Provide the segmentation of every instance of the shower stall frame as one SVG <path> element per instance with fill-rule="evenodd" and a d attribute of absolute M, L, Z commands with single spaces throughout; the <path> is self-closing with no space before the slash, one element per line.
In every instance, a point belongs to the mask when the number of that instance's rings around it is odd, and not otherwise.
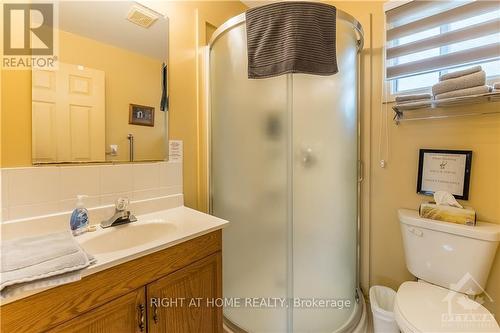
<path fill-rule="evenodd" d="M 357 42 L 357 91 L 356 93 L 357 105 L 356 111 L 357 115 L 357 147 L 358 173 L 357 192 L 356 237 L 356 284 L 355 297 L 357 308 L 350 320 L 336 332 L 338 333 L 351 332 L 356 328 L 361 326 L 362 316 L 365 316 L 366 307 L 364 303 L 364 297 L 360 285 L 360 279 L 361 251 L 360 247 L 361 239 L 361 184 L 363 180 L 363 164 L 361 158 L 361 124 L 360 101 L 360 88 L 361 84 L 360 80 L 361 60 L 360 54 L 364 46 L 364 31 L 362 26 L 359 21 L 349 14 L 341 10 L 337 9 L 336 14 L 338 20 L 342 20 L 351 24 L 358 37 Z M 229 19 L 216 29 L 212 36 L 206 49 L 205 60 L 206 58 L 205 74 L 206 82 L 206 104 L 207 116 L 206 120 L 207 128 L 208 184 L 208 192 L 207 203 L 210 214 L 213 214 L 213 194 L 212 153 L 211 112 L 212 112 L 210 88 L 210 51 L 217 40 L 225 33 L 231 29 L 246 23 L 245 12 Z M 228 327 L 233 333 L 246 333 L 230 321 L 223 316 L 223 320 L 224 326 Z"/>

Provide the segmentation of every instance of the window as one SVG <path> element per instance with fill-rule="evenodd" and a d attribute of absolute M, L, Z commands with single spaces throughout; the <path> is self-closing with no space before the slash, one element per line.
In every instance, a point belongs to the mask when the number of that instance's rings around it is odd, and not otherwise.
<path fill-rule="evenodd" d="M 434 84 L 438 82 L 439 76 L 448 72 L 463 69 L 480 64 L 485 71 L 489 79 L 500 78 L 500 2 L 494 1 L 411 1 L 393 8 L 386 8 L 386 79 L 390 80 L 391 94 L 397 94 L 428 90 Z"/>

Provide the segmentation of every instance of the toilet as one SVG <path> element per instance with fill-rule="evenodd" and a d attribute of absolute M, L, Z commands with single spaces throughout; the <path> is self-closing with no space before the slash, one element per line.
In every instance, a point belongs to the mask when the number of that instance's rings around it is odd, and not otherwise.
<path fill-rule="evenodd" d="M 394 308 L 395 318 L 402 333 L 433 332 L 500 332 L 500 329 L 493 315 L 481 304 L 481 299 L 472 300 L 479 294 L 485 302 L 490 297 L 484 291 L 488 277 L 500 239 L 500 225 L 479 222 L 475 227 L 421 218 L 417 211 L 402 209 L 398 210 L 407 268 L 419 280 L 404 282 L 400 287 L 397 293 Z"/>

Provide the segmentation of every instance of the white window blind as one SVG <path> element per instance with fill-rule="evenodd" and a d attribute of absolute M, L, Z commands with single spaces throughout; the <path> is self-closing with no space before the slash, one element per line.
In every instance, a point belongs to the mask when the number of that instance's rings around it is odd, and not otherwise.
<path fill-rule="evenodd" d="M 460 68 L 467 65 L 493 63 L 491 72 L 500 66 L 500 1 L 486 1 L 412 1 L 386 11 L 386 79 L 391 80 L 412 77 L 433 77 L 431 73 L 441 72 L 454 68 Z M 500 73 L 487 73 L 488 75 Z"/>

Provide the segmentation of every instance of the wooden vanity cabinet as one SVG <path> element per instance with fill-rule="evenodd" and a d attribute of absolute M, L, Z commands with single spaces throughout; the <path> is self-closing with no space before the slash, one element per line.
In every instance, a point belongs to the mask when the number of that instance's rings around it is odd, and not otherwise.
<path fill-rule="evenodd" d="M 220 325 L 222 312 L 209 305 L 206 300 L 215 300 L 221 293 L 220 288 L 221 254 L 216 253 L 187 266 L 139 289 L 116 299 L 52 329 L 50 333 L 72 332 L 77 333 L 105 333 L 126 332 L 175 333 L 173 332 L 198 333 L 222 332 Z"/>
<path fill-rule="evenodd" d="M 5 305 L 0 308 L 1 322 L 1 332 L 28 332 L 129 333 L 161 332 L 178 333 L 197 333 L 222 332 L 222 308 L 207 304 L 207 299 L 222 298 L 221 239 L 221 231 L 218 230 L 174 246 L 85 277 L 80 281 L 57 287 Z M 200 304 L 190 303 L 192 299 L 200 299 Z M 177 306 L 172 302 L 177 298 Z"/>
<path fill-rule="evenodd" d="M 190 265 L 146 286 L 148 298 L 148 332 L 153 333 L 181 332 L 192 333 L 198 332 L 203 333 L 222 332 L 222 312 L 220 308 L 214 309 L 208 300 L 213 301 L 221 295 L 220 285 L 221 275 L 221 254 L 217 253 Z"/>
<path fill-rule="evenodd" d="M 145 290 L 142 288 L 134 292 L 129 293 L 86 313 L 83 314 L 61 325 L 57 326 L 48 332 L 52 333 L 72 332 L 75 333 L 91 333 L 138 332 L 146 332 L 146 319 L 145 296 Z"/>

